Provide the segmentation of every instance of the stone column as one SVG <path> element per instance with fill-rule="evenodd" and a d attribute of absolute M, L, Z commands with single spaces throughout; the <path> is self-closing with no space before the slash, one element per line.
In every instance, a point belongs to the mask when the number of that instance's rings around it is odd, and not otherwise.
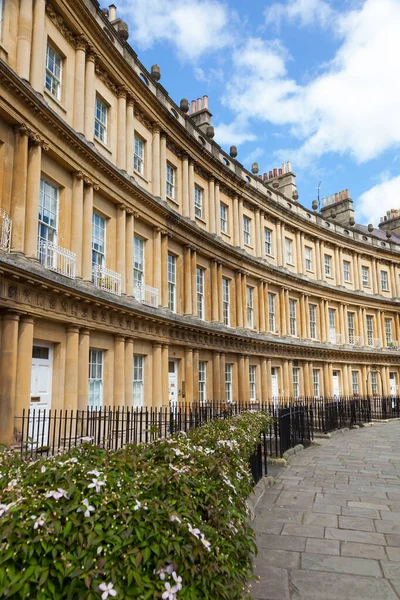
<path fill-rule="evenodd" d="M 395 316 L 394 323 L 395 321 L 395 331 L 396 339 L 399 343 L 400 345 L 400 315 L 398 312 Z"/>
<path fill-rule="evenodd" d="M 272 397 L 272 386 L 271 382 L 272 378 L 272 363 L 271 359 L 267 359 L 267 398 L 265 399 L 270 400 Z M 278 387 L 279 389 L 279 384 Z"/>
<path fill-rule="evenodd" d="M 152 406 L 154 407 L 158 407 L 162 406 L 162 392 L 163 388 L 162 383 L 162 347 L 160 343 L 153 343 L 152 347 L 153 351 L 152 358 L 152 393 L 153 391 Z M 188 386 L 188 380 L 185 385 Z"/>
<path fill-rule="evenodd" d="M 248 327 L 247 316 L 247 277 L 246 273 L 242 273 L 242 296 L 243 318 L 243 325 L 244 327 Z"/>
<path fill-rule="evenodd" d="M 89 329 L 84 328 L 80 329 L 79 336 L 78 365 L 78 410 L 84 410 L 88 407 L 89 387 L 89 361 L 90 339 L 90 333 Z"/>
<path fill-rule="evenodd" d="M 161 296 L 161 250 L 161 231 L 159 227 L 154 227 L 153 230 L 153 287 L 158 290 L 158 303 L 160 307 L 162 303 Z"/>
<path fill-rule="evenodd" d="M 119 407 L 125 406 L 125 337 L 118 334 L 114 338 L 114 387 L 113 394 L 114 406 Z"/>
<path fill-rule="evenodd" d="M 185 246 L 184 253 L 184 290 L 185 294 L 184 299 L 184 315 L 192 315 L 192 285 L 191 262 L 191 246 Z"/>
<path fill-rule="evenodd" d="M 366 316 L 366 309 L 364 308 L 362 308 L 362 318 L 361 322 L 363 330 L 364 345 L 367 345 L 367 340 L 368 336 L 367 335 Z"/>
<path fill-rule="evenodd" d="M 265 332 L 266 330 L 265 308 L 265 304 L 264 302 L 265 298 L 264 293 L 264 284 L 263 280 L 259 280 L 258 285 L 258 303 L 259 325 L 259 332 Z"/>
<path fill-rule="evenodd" d="M 134 340 L 131 338 L 126 338 L 125 341 L 125 399 L 125 407 L 133 407 L 133 360 Z"/>
<path fill-rule="evenodd" d="M 281 253 L 282 267 L 286 267 L 286 243 L 285 228 L 285 224 L 283 221 L 281 224 Z"/>
<path fill-rule="evenodd" d="M 85 137 L 89 142 L 93 141 L 94 133 L 95 105 L 95 53 L 88 51 L 86 54 L 85 88 L 85 96 L 84 127 L 84 131 Z"/>
<path fill-rule="evenodd" d="M 126 267 L 125 271 L 126 285 L 126 293 L 128 296 L 132 296 L 134 291 L 133 288 L 133 279 L 134 257 L 133 245 L 134 233 L 134 217 L 133 213 L 127 211 L 126 218 L 126 234 L 125 238 L 126 242 L 126 248 L 125 252 L 126 256 Z"/>
<path fill-rule="evenodd" d="M 18 333 L 18 346 L 17 361 L 16 382 L 15 415 L 17 418 L 22 416 L 24 409 L 28 411 L 30 403 L 31 383 L 32 353 L 34 329 L 34 318 L 29 315 L 20 317 Z M 16 424 L 17 426 L 23 422 L 17 420 Z"/>
<path fill-rule="evenodd" d="M 315 254 L 316 272 L 317 280 L 321 280 L 322 279 L 321 274 L 321 257 L 320 244 L 319 240 L 315 240 Z"/>
<path fill-rule="evenodd" d="M 302 251 L 302 240 L 301 235 L 299 231 L 297 231 L 296 234 L 296 259 L 297 273 L 302 274 L 303 272 Z"/>
<path fill-rule="evenodd" d="M 323 368 L 324 388 L 324 395 L 329 398 L 332 394 L 331 389 L 331 383 L 332 383 L 330 379 L 329 367 L 328 363 L 324 363 Z"/>
<path fill-rule="evenodd" d="M 189 189 L 188 193 L 189 203 L 189 216 L 191 220 L 195 220 L 194 199 L 194 188 L 195 184 L 194 173 L 194 162 L 193 160 L 189 160 Z"/>
<path fill-rule="evenodd" d="M 325 256 L 324 247 L 324 243 L 321 239 L 320 246 L 320 261 L 321 267 L 320 271 L 321 275 L 321 279 L 322 281 L 326 281 L 325 269 L 325 265 L 324 254 Z"/>
<path fill-rule="evenodd" d="M 19 77 L 28 81 L 30 80 L 30 70 L 31 48 L 32 35 L 33 15 L 33 9 L 32 0 L 20 0 L 18 28 L 17 33 L 17 48 L 16 71 Z"/>
<path fill-rule="evenodd" d="M 339 280 L 338 284 L 342 286 L 343 286 L 344 282 L 343 263 L 343 251 L 341 247 L 339 247 Z"/>
<path fill-rule="evenodd" d="M 255 238 L 255 247 L 256 255 L 257 257 L 261 257 L 261 250 L 260 229 L 260 210 L 257 208 L 255 211 L 255 230 L 254 234 Z"/>
<path fill-rule="evenodd" d="M 45 23 L 45 0 L 34 0 L 33 19 L 32 44 L 31 69 L 31 84 L 34 89 L 39 92 L 42 93 L 44 85 L 44 77 L 46 46 Z"/>
<path fill-rule="evenodd" d="M 265 216 L 263 211 L 261 209 L 260 214 L 260 247 L 261 257 L 265 257 L 266 253 L 265 251 L 265 247 L 264 220 Z"/>
<path fill-rule="evenodd" d="M 276 231 L 276 257 L 278 267 L 283 265 L 282 252 L 282 233 L 281 222 L 277 220 L 275 229 Z"/>
<path fill-rule="evenodd" d="M 186 392 L 185 401 L 190 404 L 192 403 L 193 399 L 193 352 L 191 348 L 185 348 L 185 380 Z"/>
<path fill-rule="evenodd" d="M 378 310 L 377 317 L 377 336 L 381 344 L 384 345 L 384 331 L 382 315 L 382 311 Z"/>
<path fill-rule="evenodd" d="M 329 301 L 327 300 L 325 300 L 325 316 L 326 330 L 326 334 L 327 340 L 329 343 L 330 339 L 330 333 L 329 314 Z"/>
<path fill-rule="evenodd" d="M 166 176 L 167 154 L 167 134 L 162 131 L 160 141 L 160 175 L 161 199 L 166 201 Z"/>
<path fill-rule="evenodd" d="M 156 124 L 153 128 L 152 149 L 152 191 L 154 196 L 160 197 L 161 188 L 160 175 L 160 129 Z"/>
<path fill-rule="evenodd" d="M 20 253 L 24 253 L 25 247 L 25 228 L 26 206 L 27 184 L 28 162 L 28 141 L 29 131 L 24 125 L 15 127 L 15 137 L 14 156 L 12 178 L 12 186 L 10 215 L 12 220 L 12 239 L 11 248 L 12 252 Z"/>
<path fill-rule="evenodd" d="M 74 128 L 77 133 L 84 134 L 84 118 L 85 96 L 85 73 L 86 51 L 87 43 L 83 35 L 77 38 L 75 44 L 75 67 L 74 90 L 74 104 L 73 113 L 74 117 L 73 122 Z"/>
<path fill-rule="evenodd" d="M 76 278 L 82 278 L 82 259 L 83 237 L 83 229 L 82 225 L 83 221 L 83 191 L 84 187 L 83 174 L 81 171 L 72 173 L 72 209 L 71 238 L 71 251 L 76 254 Z"/>
<path fill-rule="evenodd" d="M 361 374 L 362 379 L 360 387 L 362 395 L 367 396 L 369 392 L 368 393 L 367 378 L 367 369 L 366 365 L 363 365 L 362 368 L 362 376 Z"/>
<path fill-rule="evenodd" d="M 309 314 L 309 296 L 307 293 L 305 296 L 305 310 L 306 326 L 306 330 L 305 337 L 308 338 L 310 337 L 310 333 L 309 322 L 310 319 Z M 317 338 L 318 336 L 318 323 L 316 326 L 317 334 Z"/>
<path fill-rule="evenodd" d="M 187 154 L 183 152 L 182 159 L 182 213 L 184 217 L 189 217 L 189 158 Z"/>
<path fill-rule="evenodd" d="M 236 195 L 234 195 L 233 202 L 233 244 L 234 246 L 238 246 L 240 245 L 239 222 L 239 197 Z"/>
<path fill-rule="evenodd" d="M 221 378 L 220 365 L 220 352 L 213 352 L 213 402 L 218 402 L 219 404 L 222 400 L 220 396 L 220 382 Z"/>
<path fill-rule="evenodd" d="M 342 343 L 345 343 L 345 329 L 344 310 L 344 305 L 341 303 L 339 306 L 339 324 L 340 332 L 342 339 Z"/>
<path fill-rule="evenodd" d="M 244 403 L 245 401 L 245 357 L 242 355 L 239 356 L 238 375 L 238 388 L 239 402 Z"/>
<path fill-rule="evenodd" d="M 162 394 L 163 399 L 162 400 L 162 407 L 169 407 L 169 348 L 168 344 L 162 344 Z"/>
<path fill-rule="evenodd" d="M 344 364 L 342 367 L 343 385 L 343 392 L 345 396 L 351 395 L 349 394 L 352 393 L 352 388 L 350 392 L 350 384 L 352 384 L 352 382 L 351 371 L 349 375 L 349 372 L 347 367 L 348 366 Z M 350 374 L 350 379 L 349 377 Z"/>
<path fill-rule="evenodd" d="M 133 174 L 134 158 L 134 139 L 135 135 L 134 126 L 134 99 L 128 96 L 126 104 L 126 170 L 129 176 Z"/>
<path fill-rule="evenodd" d="M 216 233 L 219 237 L 221 235 L 220 218 L 220 183 L 217 179 L 215 182 L 215 192 L 214 196 L 215 208 L 215 223 Z"/>
<path fill-rule="evenodd" d="M 126 294 L 126 209 L 122 206 L 117 206 L 117 239 L 116 256 L 117 272 L 121 274 L 121 290 L 122 294 Z"/>
<path fill-rule="evenodd" d="M 305 361 L 307 362 L 304 362 L 303 375 L 303 395 L 308 398 L 311 394 L 310 393 L 310 377 L 309 362 Z"/>
<path fill-rule="evenodd" d="M 398 294 L 397 293 L 397 283 L 395 273 L 394 265 L 392 262 L 390 265 L 390 270 L 391 290 L 391 296 L 397 298 Z"/>
<path fill-rule="evenodd" d="M 241 196 L 239 199 L 239 246 L 244 249 L 244 245 L 243 224 L 243 199 Z"/>
<path fill-rule="evenodd" d="M 323 297 L 319 303 L 318 307 L 320 326 L 320 338 L 322 342 L 326 342 L 327 340 L 326 326 L 325 313 L 325 299 L 324 301 Z"/>
<path fill-rule="evenodd" d="M 379 285 L 377 267 L 377 262 L 376 258 L 372 258 L 371 281 L 372 279 L 371 284 L 373 294 L 378 294 L 379 292 Z"/>
<path fill-rule="evenodd" d="M 263 281 L 264 301 L 264 313 L 265 327 L 265 331 L 269 331 L 269 311 L 268 296 L 269 290 L 267 281 Z M 275 315 L 275 320 L 277 320 L 277 318 Z M 276 306 L 275 308 L 275 314 L 276 312 Z"/>
<path fill-rule="evenodd" d="M 336 285 L 340 286 L 342 283 L 341 279 L 342 269 L 340 268 L 339 259 L 339 248 L 335 245 L 334 252 L 334 263 L 335 281 Z"/>
<path fill-rule="evenodd" d="M 218 290 L 218 265 L 216 260 L 213 260 L 211 264 L 211 298 L 212 320 L 214 322 L 218 322 L 219 320 Z"/>
<path fill-rule="evenodd" d="M 220 355 L 220 395 L 219 393 L 220 400 L 223 404 L 226 400 L 225 385 L 225 374 L 226 356 L 223 352 Z"/>
<path fill-rule="evenodd" d="M 289 372 L 289 361 L 285 359 L 283 359 L 283 380 L 282 384 L 283 390 L 283 394 L 284 398 L 288 398 L 291 394 L 290 393 L 290 377 L 293 377 L 292 376 Z"/>
<path fill-rule="evenodd" d="M 307 335 L 307 318 L 306 309 L 305 294 L 301 294 L 300 301 L 300 306 L 301 328 L 301 338 L 305 340 L 308 336 Z"/>
<path fill-rule="evenodd" d="M 38 254 L 38 220 L 41 173 L 41 142 L 37 139 L 32 139 L 28 154 L 27 192 L 25 230 L 25 255 L 31 258 L 37 258 Z"/>
<path fill-rule="evenodd" d="M 223 275 L 222 271 L 223 271 L 221 262 L 218 262 L 218 302 L 219 322 L 223 323 L 223 319 L 222 300 L 222 275 Z"/>
<path fill-rule="evenodd" d="M 211 234 L 216 234 L 216 220 L 221 217 L 216 215 L 215 198 L 215 179 L 210 176 L 208 188 L 209 204 L 209 225 Z"/>
<path fill-rule="evenodd" d="M 0 379 L 1 383 L 0 390 L 0 443 L 10 445 L 13 439 L 15 411 L 16 385 L 18 349 L 18 336 L 19 314 L 10 311 L 3 314 L 2 325 L 2 331 L 0 353 Z"/>
<path fill-rule="evenodd" d="M 93 186 L 91 183 L 87 183 L 84 188 L 83 217 L 83 237 L 82 268 L 82 278 L 86 281 L 92 281 L 92 229 L 93 207 Z"/>
<path fill-rule="evenodd" d="M 349 344 L 349 340 L 348 319 L 348 304 L 344 304 L 343 307 L 343 328 L 344 326 L 343 332 L 344 340 L 345 344 Z M 356 320 L 356 316 L 355 314 L 354 320 Z"/>
<path fill-rule="evenodd" d="M 77 410 L 78 406 L 78 375 L 79 339 L 79 327 L 72 325 L 66 325 L 66 347 L 65 370 L 64 401 L 64 408 L 68 410 Z"/>
<path fill-rule="evenodd" d="M 127 165 L 126 161 L 127 141 L 126 137 L 127 129 L 127 92 L 124 86 L 121 86 L 118 90 L 118 125 L 117 129 L 118 133 L 117 142 L 117 167 L 122 170 L 126 171 Z M 131 140 L 128 141 L 131 145 Z"/>
<path fill-rule="evenodd" d="M 244 381 L 245 401 L 247 403 L 249 403 L 250 399 L 250 391 L 249 370 L 249 356 L 245 355 L 244 360 Z"/>
<path fill-rule="evenodd" d="M 280 291 L 280 330 L 282 335 L 287 335 L 288 331 L 287 329 L 286 312 L 286 299 L 285 288 L 282 287 Z"/>
<path fill-rule="evenodd" d="M 357 253 L 354 253 L 353 264 L 354 262 L 354 281 L 355 289 L 359 291 L 362 287 L 360 280 L 360 269 L 358 257 Z"/>
<path fill-rule="evenodd" d="M 242 274 L 240 271 L 236 271 L 235 283 L 236 299 L 236 326 L 241 328 L 243 325 L 243 314 L 242 291 Z"/>
<path fill-rule="evenodd" d="M 197 253 L 195 249 L 192 249 L 191 256 L 191 265 L 192 287 L 192 312 L 193 316 L 197 316 L 198 312 L 197 307 Z M 206 311 L 206 304 L 205 306 L 205 313 Z"/>
<path fill-rule="evenodd" d="M 264 355 L 261 358 L 261 401 L 265 404 L 268 400 L 269 395 L 268 390 L 268 383 L 270 379 L 268 379 L 268 374 L 267 359 Z"/>
<path fill-rule="evenodd" d="M 168 235 L 166 231 L 161 231 L 161 267 L 162 265 L 161 274 L 161 305 L 166 308 L 168 307 Z"/>

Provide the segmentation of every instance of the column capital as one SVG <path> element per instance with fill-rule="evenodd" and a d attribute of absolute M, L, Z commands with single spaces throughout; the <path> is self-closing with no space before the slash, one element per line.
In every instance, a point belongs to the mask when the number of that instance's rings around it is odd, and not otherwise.
<path fill-rule="evenodd" d="M 153 349 L 160 348 L 160 349 L 162 348 L 162 344 L 159 342 L 153 342 L 152 345 Z M 186 349 L 185 350 L 186 352 Z"/>
<path fill-rule="evenodd" d="M 89 43 L 86 50 L 86 60 L 95 63 L 97 59 L 98 61 L 98 55 L 94 49 Z"/>
<path fill-rule="evenodd" d="M 49 148 L 49 144 L 37 133 L 31 130 L 29 132 L 29 145 L 32 146 L 39 146 L 43 148 L 46 152 Z"/>
<path fill-rule="evenodd" d="M 83 336 L 89 336 L 90 334 L 90 329 L 83 327 L 85 328 L 80 328 L 79 331 L 80 335 Z"/>
<path fill-rule="evenodd" d="M 22 315 L 20 318 L 20 322 L 28 323 L 33 324 L 34 324 L 36 319 L 35 316 L 31 315 Z"/>
<path fill-rule="evenodd" d="M 81 34 L 77 36 L 76 36 L 73 44 L 76 50 L 81 50 L 86 51 L 87 48 L 89 44 L 87 39 L 85 35 Z"/>
<path fill-rule="evenodd" d="M 165 130 L 161 130 L 160 132 L 160 136 L 163 140 L 163 138 L 166 139 L 168 138 L 168 135 L 166 131 Z"/>
<path fill-rule="evenodd" d="M 154 122 L 152 125 L 152 133 L 155 134 L 160 134 L 162 128 L 160 123 L 158 122 Z"/>
<path fill-rule="evenodd" d="M 80 329 L 79 326 L 71 324 L 66 324 L 66 329 L 67 333 L 79 333 Z"/>
<path fill-rule="evenodd" d="M 126 100 L 128 93 L 128 88 L 123 84 L 122 84 L 118 86 L 117 91 L 117 97 L 120 98 L 125 98 Z"/>
<path fill-rule="evenodd" d="M 167 349 L 169 348 L 169 344 L 167 343 L 163 343 L 162 345 L 162 349 Z"/>
<path fill-rule="evenodd" d="M 25 136 L 29 137 L 30 131 L 28 127 L 23 123 L 19 123 L 21 124 L 16 124 L 13 129 L 14 129 L 14 133 L 19 135 L 21 136 Z"/>
<path fill-rule="evenodd" d="M 77 180 L 84 180 L 85 175 L 84 174 L 82 171 L 74 171 L 72 174 L 73 178 Z"/>
<path fill-rule="evenodd" d="M 114 340 L 116 341 L 125 342 L 125 336 L 121 334 L 115 334 L 114 336 Z"/>
<path fill-rule="evenodd" d="M 13 310 L 9 309 L 11 310 L 6 310 L 6 311 L 2 313 L 2 319 L 4 320 L 15 321 L 19 321 L 22 314 L 17 311 Z"/>

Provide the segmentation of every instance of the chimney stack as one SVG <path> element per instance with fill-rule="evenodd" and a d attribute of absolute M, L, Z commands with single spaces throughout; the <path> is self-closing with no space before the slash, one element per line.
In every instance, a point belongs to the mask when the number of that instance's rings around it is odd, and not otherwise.
<path fill-rule="evenodd" d="M 116 13 L 117 7 L 113 4 L 112 3 L 109 7 L 109 18 L 111 23 L 116 20 Z"/>
<path fill-rule="evenodd" d="M 212 126 L 211 124 L 212 114 L 209 109 L 208 104 L 208 96 L 204 95 L 202 99 L 201 97 L 196 100 L 191 100 L 191 111 L 190 116 L 197 127 L 199 127 L 206 136 L 211 137 L 210 134 Z"/>
<path fill-rule="evenodd" d="M 322 197 L 320 211 L 322 216 L 327 219 L 334 218 L 339 223 L 348 227 L 353 219 L 354 222 L 354 215 L 353 202 L 349 195 L 348 188 L 339 192 L 323 198 Z"/>
<path fill-rule="evenodd" d="M 380 222 L 378 226 L 380 230 L 393 233 L 400 235 L 400 209 L 392 209 L 387 211 L 385 216 L 381 217 Z"/>

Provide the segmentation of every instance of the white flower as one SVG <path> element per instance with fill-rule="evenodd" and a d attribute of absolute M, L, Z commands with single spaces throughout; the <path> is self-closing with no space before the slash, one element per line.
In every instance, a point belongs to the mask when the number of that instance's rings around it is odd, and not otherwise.
<path fill-rule="evenodd" d="M 100 545 L 97 549 L 97 555 L 101 554 L 101 553 L 103 549 Z"/>
<path fill-rule="evenodd" d="M 166 581 L 165 586 L 165 590 L 162 595 L 162 600 L 176 600 L 176 591 L 175 587 L 171 587 L 170 583 Z"/>
<path fill-rule="evenodd" d="M 178 449 L 174 448 L 172 448 L 172 449 L 178 457 L 179 456 L 183 456 L 184 453 Z"/>
<path fill-rule="evenodd" d="M 190 533 L 196 537 L 198 539 L 200 539 L 201 532 L 200 531 L 198 528 L 193 528 L 191 524 L 189 522 L 187 525 Z"/>
<path fill-rule="evenodd" d="M 105 485 L 105 481 L 102 481 L 96 478 L 93 478 L 92 481 L 93 482 L 88 485 L 88 488 L 95 488 L 96 492 L 100 492 L 101 486 L 103 486 Z"/>
<path fill-rule="evenodd" d="M 68 496 L 66 491 L 61 488 L 59 488 L 55 491 L 53 490 L 47 493 L 46 493 L 45 497 L 47 498 L 51 498 L 52 497 L 57 500 L 63 497 L 67 498 L 68 500 Z"/>
<path fill-rule="evenodd" d="M 180 525 L 182 523 L 181 519 L 177 516 L 176 515 L 172 515 L 170 519 L 171 522 L 177 521 Z"/>
<path fill-rule="evenodd" d="M 13 487 L 17 485 L 18 484 L 18 480 L 16 479 L 11 480 L 8 484 L 8 487 Z"/>
<path fill-rule="evenodd" d="M 78 461 L 79 460 L 75 457 L 72 458 L 68 461 L 72 463 L 77 463 Z"/>
<path fill-rule="evenodd" d="M 5 513 L 13 506 L 17 503 L 16 502 L 12 502 L 8 504 L 0 504 L 0 517 Z"/>
<path fill-rule="evenodd" d="M 46 467 L 43 465 L 42 464 L 40 471 L 41 473 L 45 473 L 46 471 Z"/>
<path fill-rule="evenodd" d="M 45 521 L 45 514 L 43 513 L 38 517 L 34 516 L 36 515 L 31 516 L 31 519 L 35 520 L 33 527 L 35 530 L 39 527 L 41 527 L 44 525 Z"/>
<path fill-rule="evenodd" d="M 179 575 L 178 577 L 175 571 L 173 571 L 172 576 L 176 584 L 176 586 L 173 586 L 177 588 L 177 591 L 180 591 L 182 588 L 182 579 Z"/>
<path fill-rule="evenodd" d="M 89 475 L 94 475 L 96 477 L 100 477 L 102 474 L 103 473 L 96 470 L 93 470 L 88 472 Z"/>
<path fill-rule="evenodd" d="M 134 507 L 133 508 L 134 511 L 139 510 L 141 508 L 141 504 L 139 500 L 136 500 L 136 503 Z"/>
<path fill-rule="evenodd" d="M 79 507 L 76 512 L 81 512 L 85 511 L 84 514 L 85 517 L 90 517 L 90 513 L 94 511 L 95 509 L 95 507 L 91 505 L 89 505 L 89 503 L 88 499 L 84 499 L 82 503 L 83 505 L 83 507 Z"/>
<path fill-rule="evenodd" d="M 201 534 L 201 541 L 205 548 L 209 551 L 211 550 L 211 546 L 210 542 L 208 542 L 205 538 L 204 534 Z"/>
<path fill-rule="evenodd" d="M 103 583 L 100 584 L 99 589 L 103 592 L 102 597 L 101 595 L 102 600 L 106 600 L 109 596 L 117 596 L 117 591 L 112 588 L 114 587 L 112 583 L 107 584 L 103 582 Z"/>

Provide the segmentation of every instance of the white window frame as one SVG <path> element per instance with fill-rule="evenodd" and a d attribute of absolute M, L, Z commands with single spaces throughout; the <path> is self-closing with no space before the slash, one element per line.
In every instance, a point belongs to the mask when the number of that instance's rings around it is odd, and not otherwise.
<path fill-rule="evenodd" d="M 92 216 L 92 265 L 98 265 L 105 268 L 106 262 L 106 219 L 101 215 L 95 211 L 93 211 Z M 96 235 L 98 234 L 95 232 L 102 233 L 102 235 Z"/>
<path fill-rule="evenodd" d="M 56 51 L 52 44 L 48 40 L 46 50 L 46 56 L 45 77 L 44 86 L 47 91 L 59 101 L 61 100 L 62 88 L 63 57 Z M 0 31 L 1 33 L 2 15 L 2 0 L 0 0 Z"/>
<path fill-rule="evenodd" d="M 272 256 L 272 231 L 264 226 L 264 242 L 265 254 L 268 256 Z"/>
<path fill-rule="evenodd" d="M 385 332 L 386 346 L 387 346 L 391 345 L 393 341 L 392 328 L 392 319 L 390 318 L 385 318 L 384 320 Z"/>
<path fill-rule="evenodd" d="M 285 262 L 288 264 L 293 265 L 293 240 L 285 237 Z"/>
<path fill-rule="evenodd" d="M 336 335 L 336 310 L 332 308 L 328 308 L 328 309 L 329 331 L 331 335 Z"/>
<path fill-rule="evenodd" d="M 207 382 L 206 384 L 207 376 L 207 365 L 206 361 L 199 361 L 198 366 L 198 379 L 199 387 L 198 389 L 199 401 L 202 405 L 206 402 L 207 398 L 206 399 L 207 393 Z"/>
<path fill-rule="evenodd" d="M 362 277 L 362 281 L 363 287 L 370 287 L 370 283 L 369 282 L 370 279 L 369 274 L 369 267 L 362 265 L 361 268 Z"/>
<path fill-rule="evenodd" d="M 228 403 L 232 403 L 233 400 L 232 396 L 232 392 L 233 370 L 233 365 L 229 363 L 225 363 L 225 401 Z"/>
<path fill-rule="evenodd" d="M 313 270 L 313 251 L 312 247 L 306 246 L 305 247 L 305 265 L 306 271 L 308 271 L 312 272 Z"/>
<path fill-rule="evenodd" d="M 136 172 L 143 176 L 144 176 L 145 162 L 145 147 L 146 143 L 144 139 L 136 134 L 134 136 L 134 162 L 133 167 Z"/>
<path fill-rule="evenodd" d="M 371 389 L 372 395 L 378 395 L 378 394 L 377 373 L 373 371 L 370 372 L 371 378 Z"/>
<path fill-rule="evenodd" d="M 254 290 L 255 289 L 250 286 L 246 286 L 246 307 L 247 323 L 247 327 L 251 329 L 254 328 Z"/>
<path fill-rule="evenodd" d="M 295 299 L 289 298 L 289 315 L 290 335 L 296 338 L 297 334 L 297 300 Z"/>
<path fill-rule="evenodd" d="M 256 365 L 249 365 L 249 398 L 250 402 L 253 402 L 257 400 L 257 396 L 256 373 L 256 369 L 257 369 Z"/>
<path fill-rule="evenodd" d="M 195 185 L 194 190 L 194 207 L 195 217 L 200 219 L 204 219 L 203 212 L 203 189 L 201 188 L 197 185 Z"/>
<path fill-rule="evenodd" d="M 196 267 L 196 280 L 197 302 L 197 315 L 200 319 L 204 320 L 205 316 L 204 315 L 204 278 L 205 274 L 204 270 L 200 267 Z"/>
<path fill-rule="evenodd" d="M 272 293 L 268 292 L 268 315 L 269 331 L 275 333 L 276 333 L 276 312 L 275 307 L 276 299 L 276 295 Z"/>
<path fill-rule="evenodd" d="M 352 383 L 352 395 L 359 394 L 359 372 L 357 371 L 351 371 Z"/>
<path fill-rule="evenodd" d="M 142 408 L 144 405 L 144 394 L 145 372 L 145 356 L 143 355 L 133 354 L 133 408 Z M 156 398 L 156 402 L 160 401 Z"/>
<path fill-rule="evenodd" d="M 89 381 L 88 402 L 88 406 L 92 408 L 96 407 L 98 408 L 103 406 L 104 396 L 104 350 L 89 348 Z"/>
<path fill-rule="evenodd" d="M 310 339 L 317 339 L 317 306 L 313 304 L 309 304 L 309 327 Z"/>
<path fill-rule="evenodd" d="M 353 312 L 348 312 L 347 315 L 347 320 L 348 334 L 349 344 L 353 345 L 355 342 L 355 313 Z"/>
<path fill-rule="evenodd" d="M 294 399 L 298 399 L 300 395 L 300 376 L 299 371 L 301 370 L 297 367 L 293 367 L 292 371 L 293 387 L 293 397 Z"/>
<path fill-rule="evenodd" d="M 228 206 L 225 204 L 221 202 L 220 205 L 220 226 L 221 232 L 225 233 L 226 235 L 228 232 Z"/>
<path fill-rule="evenodd" d="M 381 286 L 381 290 L 384 291 L 389 291 L 389 285 L 388 276 L 388 272 L 384 270 L 381 270 L 380 272 Z"/>
<path fill-rule="evenodd" d="M 168 163 L 167 162 L 166 169 L 166 193 L 167 197 L 174 200 L 175 199 L 176 183 L 176 169 L 172 164 Z"/>
<path fill-rule="evenodd" d="M 134 264 L 133 275 L 134 291 L 134 295 L 138 300 L 142 300 L 142 287 L 145 282 L 145 240 L 139 236 L 134 235 L 133 243 L 134 247 Z"/>
<path fill-rule="evenodd" d="M 96 93 L 95 106 L 95 114 L 94 137 L 104 144 L 107 144 L 108 136 L 108 115 L 109 107 L 105 101 Z"/>
<path fill-rule="evenodd" d="M 38 257 L 41 263 L 48 267 L 54 266 L 46 263 L 52 257 L 52 253 L 41 251 L 41 242 L 49 242 L 57 245 L 58 235 L 58 223 L 59 207 L 60 191 L 59 187 L 42 177 L 40 181 L 40 191 L 38 217 Z"/>
<path fill-rule="evenodd" d="M 332 257 L 328 254 L 324 254 L 324 270 L 325 276 L 331 277 L 332 275 Z"/>
<path fill-rule="evenodd" d="M 243 238 L 244 244 L 250 246 L 251 244 L 251 220 L 248 216 L 243 216 Z"/>
<path fill-rule="evenodd" d="M 223 322 L 226 326 L 230 326 L 230 280 L 224 276 L 222 279 L 222 304 Z"/>
<path fill-rule="evenodd" d="M 313 386 L 314 398 L 318 398 L 321 396 L 320 389 L 320 370 L 318 369 L 313 369 Z"/>
<path fill-rule="evenodd" d="M 175 313 L 176 311 L 176 270 L 177 258 L 174 254 L 168 253 L 168 309 Z"/>
<path fill-rule="evenodd" d="M 370 347 L 373 343 L 374 335 L 374 319 L 373 315 L 366 315 L 366 323 L 367 339 L 367 343 Z"/>
<path fill-rule="evenodd" d="M 346 260 L 344 260 L 343 263 L 343 276 L 344 282 L 349 283 L 351 282 L 351 262 Z"/>

